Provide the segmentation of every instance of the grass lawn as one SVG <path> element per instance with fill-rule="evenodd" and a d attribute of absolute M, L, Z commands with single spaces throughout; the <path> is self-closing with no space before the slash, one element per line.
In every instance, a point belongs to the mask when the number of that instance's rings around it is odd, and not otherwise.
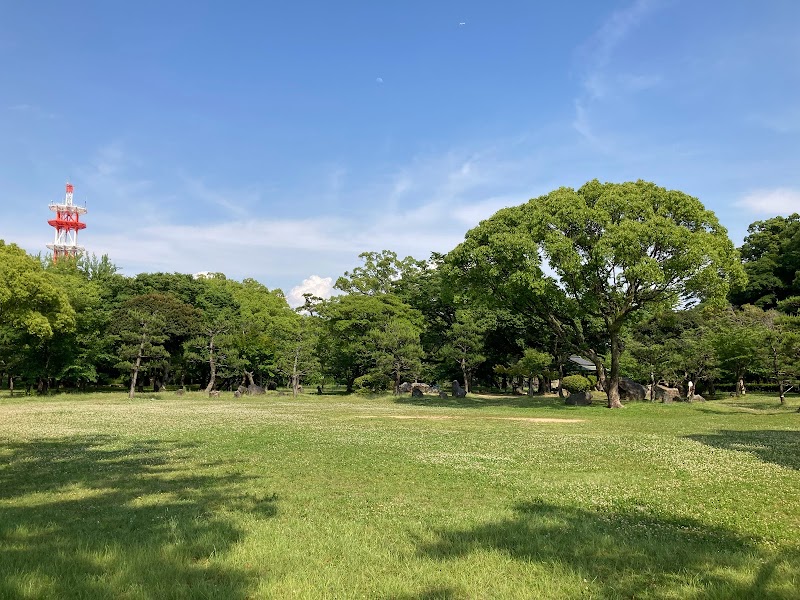
<path fill-rule="evenodd" d="M 783 409 L 774 398 L 752 397 L 691 404 L 630 404 L 625 410 L 562 406 L 557 399 L 471 397 L 464 399 L 318 396 L 207 399 L 198 393 L 180 397 L 167 393 L 128 400 L 121 394 L 66 395 L 47 398 L 0 398 L 0 598 L 414 598 L 800 598 L 800 416 L 796 397 Z"/>

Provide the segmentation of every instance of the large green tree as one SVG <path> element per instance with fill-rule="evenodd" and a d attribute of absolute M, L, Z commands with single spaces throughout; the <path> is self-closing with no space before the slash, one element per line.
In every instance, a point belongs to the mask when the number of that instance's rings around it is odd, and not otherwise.
<path fill-rule="evenodd" d="M 800 296 L 800 215 L 794 214 L 787 217 L 778 216 L 770 219 L 752 223 L 748 228 L 748 233 L 740 250 L 741 255 L 748 278 L 747 285 L 732 291 L 731 300 L 735 305 L 753 304 L 765 309 L 774 308 L 781 301 L 793 296 Z"/>
<path fill-rule="evenodd" d="M 619 384 L 623 329 L 645 309 L 657 306 L 673 306 L 703 299 L 710 302 L 724 300 L 732 284 L 744 283 L 745 278 L 736 250 L 714 214 L 706 209 L 699 200 L 681 192 L 662 188 L 648 182 L 604 183 L 594 180 L 577 189 L 561 188 L 518 207 L 503 210 L 494 217 L 501 221 L 506 231 L 495 231 L 493 243 L 472 253 L 494 268 L 508 268 L 506 261 L 495 262 L 486 256 L 499 251 L 500 257 L 515 253 L 523 254 L 525 268 L 510 268 L 505 277 L 515 285 L 534 292 L 546 306 L 544 299 L 550 297 L 558 304 L 560 290 L 568 300 L 564 313 L 573 316 L 553 324 L 557 328 L 570 323 L 569 338 L 579 339 L 586 330 L 574 327 L 577 311 L 589 317 L 592 326 L 597 327 L 610 354 L 610 371 L 606 380 L 601 369 L 609 407 L 620 407 Z M 544 275 L 541 269 L 544 260 L 554 272 L 557 278 Z M 587 344 L 592 359 L 598 364 L 599 351 Z"/>
<path fill-rule="evenodd" d="M 416 378 L 421 370 L 423 354 L 423 350 L 420 341 L 421 327 L 409 318 L 394 316 L 369 331 L 368 340 L 371 350 L 371 357 L 374 362 L 376 371 L 391 376 L 394 383 L 394 395 L 399 394 L 402 378 L 406 375 Z"/>
<path fill-rule="evenodd" d="M 324 367 L 335 379 L 346 383 L 348 392 L 352 391 L 355 379 L 375 370 L 374 343 L 371 337 L 373 330 L 382 328 L 392 319 L 403 319 L 421 327 L 422 316 L 393 294 L 368 295 L 355 293 L 346 295 L 333 297 L 318 307 L 323 322 L 319 348 Z"/>
<path fill-rule="evenodd" d="M 50 338 L 55 331 L 64 331 L 73 329 L 75 325 L 75 313 L 69 302 L 68 296 L 60 287 L 52 274 L 46 272 L 40 261 L 28 255 L 25 251 L 13 244 L 8 245 L 0 239 L 0 324 L 10 326 L 17 330 L 42 339 Z"/>
<path fill-rule="evenodd" d="M 150 312 L 132 303 L 120 310 L 115 321 L 115 327 L 121 343 L 118 349 L 119 361 L 116 366 L 121 370 L 130 374 L 129 398 L 134 398 L 138 379 L 141 373 L 155 368 L 168 359 L 168 354 L 163 345 L 168 336 L 165 332 L 166 320 L 162 314 Z"/>
<path fill-rule="evenodd" d="M 481 321 L 475 311 L 465 309 L 461 309 L 456 312 L 456 318 L 448 330 L 444 332 L 444 345 L 441 349 L 440 354 L 444 360 L 457 364 L 460 369 L 464 383 L 464 388 L 466 392 L 470 391 L 472 375 L 475 369 L 487 359 L 484 350 L 484 340 L 487 329 L 486 323 Z"/>

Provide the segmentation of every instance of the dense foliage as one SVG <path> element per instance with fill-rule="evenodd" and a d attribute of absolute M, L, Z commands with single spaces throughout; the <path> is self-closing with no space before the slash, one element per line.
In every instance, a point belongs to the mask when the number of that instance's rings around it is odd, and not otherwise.
<path fill-rule="evenodd" d="M 335 282 L 340 294 L 326 300 L 307 295 L 305 305 L 293 311 L 282 292 L 248 278 L 239 283 L 220 274 L 198 277 L 176 273 L 146 273 L 124 278 L 108 258 L 84 257 L 76 261 L 32 257 L 14 245 L 0 242 L 0 373 L 6 386 L 40 391 L 124 384 L 132 396 L 137 389 L 190 386 L 209 391 L 251 385 L 266 387 L 340 384 L 349 392 L 399 391 L 402 381 L 423 381 L 444 386 L 458 379 L 466 390 L 495 388 L 544 393 L 580 369 L 569 357 L 578 354 L 595 364 L 597 389 L 607 393 L 609 406 L 618 406 L 620 377 L 681 387 L 692 380 L 698 393 L 712 394 L 724 386 L 744 394 L 748 381 L 774 385 L 782 397 L 800 378 L 800 216 L 780 217 L 752 224 L 740 255 L 715 217 L 696 198 L 643 181 L 615 185 L 591 181 L 577 190 L 562 188 L 522 205 L 504 209 L 468 232 L 463 242 L 449 253 L 419 260 L 389 251 L 362 253 L 361 263 Z"/>

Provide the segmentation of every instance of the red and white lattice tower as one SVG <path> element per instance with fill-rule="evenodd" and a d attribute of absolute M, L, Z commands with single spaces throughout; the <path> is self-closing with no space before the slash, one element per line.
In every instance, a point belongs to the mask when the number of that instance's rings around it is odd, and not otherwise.
<path fill-rule="evenodd" d="M 62 257 L 76 257 L 85 250 L 77 244 L 78 230 L 86 228 L 86 224 L 80 221 L 80 215 L 87 213 L 87 208 L 73 205 L 73 185 L 67 182 L 64 203 L 51 203 L 48 208 L 56 213 L 56 218 L 49 220 L 48 224 L 55 228 L 55 235 L 54 242 L 46 246 L 53 251 L 53 261 L 55 262 Z"/>

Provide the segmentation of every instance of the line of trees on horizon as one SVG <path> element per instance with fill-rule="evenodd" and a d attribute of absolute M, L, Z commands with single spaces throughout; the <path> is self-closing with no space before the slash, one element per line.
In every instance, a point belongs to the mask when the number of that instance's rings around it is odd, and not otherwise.
<path fill-rule="evenodd" d="M 81 389 L 124 383 L 130 391 L 199 385 L 204 390 L 233 389 L 244 383 L 289 386 L 296 394 L 303 385 L 343 384 L 348 392 L 397 392 L 402 381 L 461 382 L 464 388 L 504 388 L 514 382 L 538 380 L 541 391 L 567 374 L 570 354 L 578 354 L 595 363 L 598 387 L 606 393 L 609 407 L 620 407 L 619 382 L 623 375 L 640 381 L 681 386 L 692 380 L 698 392 L 710 394 L 727 385 L 742 394 L 746 380 L 770 383 L 783 399 L 800 375 L 800 215 L 753 222 L 742 247 L 737 250 L 714 215 L 696 198 L 643 181 L 614 184 L 593 180 L 578 189 L 562 188 L 518 206 L 504 209 L 466 233 L 465 240 L 450 252 L 419 260 L 387 250 L 360 254 L 362 263 L 337 279 L 338 295 L 325 299 L 306 294 L 304 306 L 293 311 L 282 292 L 250 279 L 234 281 L 219 273 L 200 278 L 178 273 L 149 273 L 123 277 L 108 256 L 57 261 L 31 256 L 13 244 L 0 241 L 0 375 L 6 388 L 46 393 L 53 389 Z"/>

